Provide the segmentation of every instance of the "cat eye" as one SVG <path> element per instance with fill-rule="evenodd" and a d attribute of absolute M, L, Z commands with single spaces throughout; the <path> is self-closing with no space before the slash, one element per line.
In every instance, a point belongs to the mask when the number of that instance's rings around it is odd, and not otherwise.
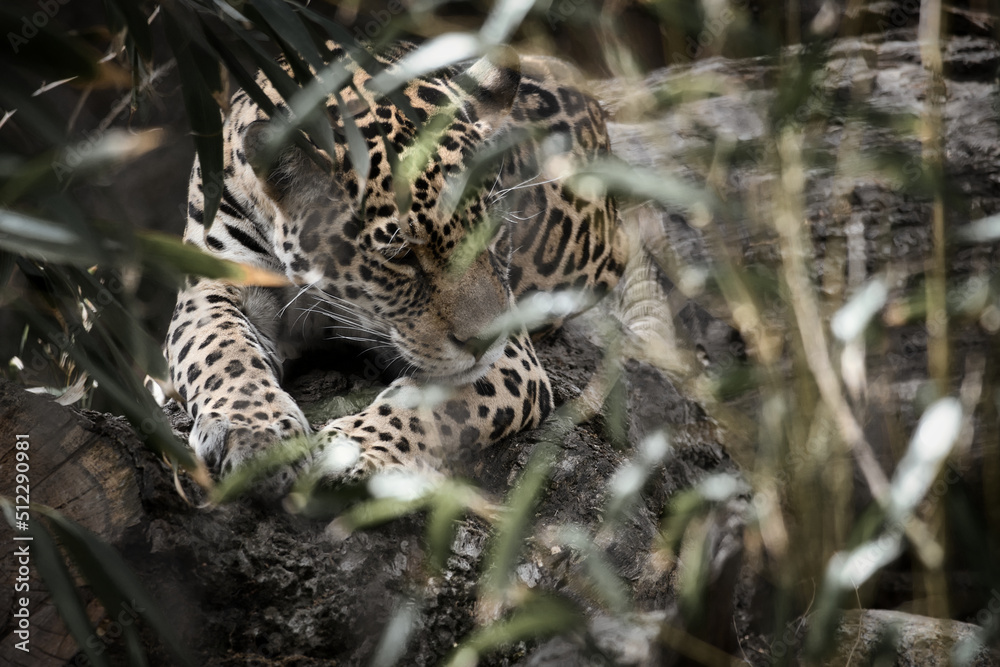
<path fill-rule="evenodd" d="M 409 245 L 391 245 L 382 247 L 380 251 L 382 255 L 389 264 L 397 266 L 408 266 L 415 269 L 421 269 L 416 252 L 415 254 Z"/>

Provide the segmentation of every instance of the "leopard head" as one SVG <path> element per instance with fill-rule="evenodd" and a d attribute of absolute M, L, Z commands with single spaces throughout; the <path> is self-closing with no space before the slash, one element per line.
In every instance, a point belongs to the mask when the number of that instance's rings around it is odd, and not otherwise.
<path fill-rule="evenodd" d="M 507 275 L 510 252 L 509 231 L 502 215 L 491 208 L 490 187 L 497 177 L 500 160 L 483 160 L 485 152 L 497 153 L 520 82 L 519 59 L 511 49 L 501 49 L 452 75 L 416 79 L 403 88 L 404 106 L 371 92 L 371 78 L 358 68 L 353 83 L 328 110 L 336 141 L 335 155 L 316 149 L 312 156 L 294 145 L 258 174 L 276 211 L 274 245 L 290 279 L 320 295 L 331 325 L 331 335 L 365 339 L 375 344 L 391 344 L 414 372 L 426 378 L 457 383 L 477 380 L 502 353 L 507 336 L 494 325 L 513 303 Z M 342 116 L 348 112 L 367 145 L 369 162 L 364 179 L 353 163 L 349 135 Z M 265 140 L 268 121 L 249 124 L 244 135 L 244 146 L 251 163 Z"/>

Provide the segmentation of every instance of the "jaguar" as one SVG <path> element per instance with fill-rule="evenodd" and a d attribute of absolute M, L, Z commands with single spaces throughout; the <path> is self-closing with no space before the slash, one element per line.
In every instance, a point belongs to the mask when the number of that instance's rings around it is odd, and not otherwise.
<path fill-rule="evenodd" d="M 385 469 L 438 471 L 457 448 L 481 447 L 542 423 L 553 409 L 552 386 L 533 349 L 535 329 L 552 330 L 614 287 L 622 274 L 627 253 L 615 201 L 598 188 L 571 190 L 563 175 L 610 154 L 604 113 L 574 68 L 557 58 L 519 55 L 509 47 L 497 47 L 470 64 L 450 67 L 404 81 L 393 95 L 380 88 L 370 70 L 398 71 L 414 47 L 402 46 L 365 67 L 345 49 L 331 43 L 329 57 L 346 71 L 350 84 L 325 100 L 325 114 L 333 133 L 332 153 L 302 131 L 279 150 L 270 150 L 277 124 L 244 89 L 234 93 L 224 125 L 223 195 L 214 222 L 206 225 L 203 174 L 196 158 L 190 177 L 184 241 L 219 257 L 265 269 L 288 279 L 285 287 L 250 286 L 190 276 L 178 295 L 165 343 L 170 389 L 193 419 L 189 444 L 213 472 L 226 475 L 285 438 L 304 435 L 316 443 L 312 462 L 334 480 L 351 482 Z M 365 410 L 312 427 L 281 381 L 286 361 L 308 355 L 339 340 L 392 351 L 403 371 Z M 509 316 L 527 299 L 554 292 L 590 295 L 539 324 Z M 262 73 L 256 83 L 277 108 L 287 113 L 286 103 Z M 421 401 L 421 387 L 448 388 L 442 401 Z M 352 146 L 352 130 L 367 144 L 367 167 Z M 267 484 L 288 485 L 290 470 Z"/>

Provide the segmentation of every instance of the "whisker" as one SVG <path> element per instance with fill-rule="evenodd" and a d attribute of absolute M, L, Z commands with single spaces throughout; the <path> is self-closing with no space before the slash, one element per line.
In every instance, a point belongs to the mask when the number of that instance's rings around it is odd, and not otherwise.
<path fill-rule="evenodd" d="M 306 292 L 311 289 L 316 285 L 316 282 L 304 285 L 301 289 L 300 288 L 293 298 L 281 308 L 278 313 L 279 316 L 283 316 L 286 310 L 299 298 Z"/>

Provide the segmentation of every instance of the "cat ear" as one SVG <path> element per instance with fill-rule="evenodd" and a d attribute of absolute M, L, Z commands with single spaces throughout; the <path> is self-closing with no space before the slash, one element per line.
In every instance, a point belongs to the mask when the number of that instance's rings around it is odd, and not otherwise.
<path fill-rule="evenodd" d="M 478 118 L 495 126 L 509 115 L 517 94 L 521 78 L 520 63 L 517 53 L 510 46 L 497 46 L 456 77 L 455 82 L 468 96 L 468 101 Z"/>
<path fill-rule="evenodd" d="M 275 130 L 270 120 L 258 120 L 246 125 L 243 136 L 243 148 L 247 161 L 263 185 L 269 196 L 279 202 L 283 201 L 293 189 L 309 189 L 314 185 L 328 184 L 331 180 L 329 174 L 333 165 L 324 153 L 314 152 L 316 160 L 290 141 L 275 154 L 271 144 Z"/>

